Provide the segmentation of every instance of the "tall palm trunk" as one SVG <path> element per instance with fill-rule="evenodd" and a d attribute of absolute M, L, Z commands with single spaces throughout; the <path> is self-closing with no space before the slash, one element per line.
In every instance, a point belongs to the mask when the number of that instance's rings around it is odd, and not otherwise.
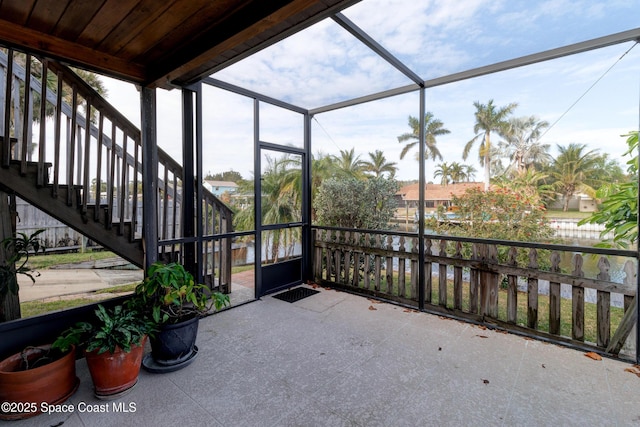
<path fill-rule="evenodd" d="M 484 169 L 485 173 L 484 182 L 484 188 L 485 192 L 490 190 L 490 131 L 486 131 L 486 136 L 485 150 L 484 159 Z"/>

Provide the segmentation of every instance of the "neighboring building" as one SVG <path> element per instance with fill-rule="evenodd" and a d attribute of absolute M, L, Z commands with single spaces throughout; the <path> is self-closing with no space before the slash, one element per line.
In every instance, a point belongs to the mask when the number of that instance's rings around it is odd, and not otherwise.
<path fill-rule="evenodd" d="M 218 197 L 222 195 L 223 193 L 227 192 L 231 194 L 235 193 L 238 188 L 238 184 L 234 183 L 236 182 L 227 181 L 205 180 L 203 184 L 204 187 Z"/>
<path fill-rule="evenodd" d="M 456 183 L 445 185 L 427 183 L 425 190 L 425 206 L 428 210 L 435 209 L 440 206 L 450 207 L 453 196 L 461 196 L 468 188 L 478 188 L 483 189 L 485 185 L 481 182 L 466 182 L 462 183 Z M 408 203 L 409 207 L 418 207 L 419 197 L 419 183 L 407 185 L 401 188 L 396 194 L 398 198 L 400 206 L 407 205 L 403 203 Z"/>
<path fill-rule="evenodd" d="M 574 194 L 569 200 L 568 206 L 570 211 L 589 212 L 595 212 L 597 209 L 597 201 L 591 197 L 582 193 Z M 556 199 L 549 205 L 549 209 L 556 210 L 562 210 L 564 205 L 564 201 L 565 199 L 563 195 L 558 195 Z"/>

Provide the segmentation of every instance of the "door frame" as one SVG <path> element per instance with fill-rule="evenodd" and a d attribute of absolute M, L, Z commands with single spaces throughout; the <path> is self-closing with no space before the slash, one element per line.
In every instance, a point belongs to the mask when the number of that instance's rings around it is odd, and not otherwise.
<path fill-rule="evenodd" d="M 308 113 L 302 113 L 304 122 L 303 139 L 303 147 L 301 148 L 265 142 L 260 139 L 260 103 L 259 99 L 254 99 L 254 193 L 255 253 L 255 294 L 256 298 L 301 284 L 309 277 L 311 258 L 310 195 L 311 190 L 310 117 Z M 301 194 L 301 221 L 292 223 L 270 224 L 266 225 L 262 224 L 262 185 L 261 181 L 262 169 L 262 151 L 274 151 L 286 154 L 293 154 L 301 157 L 301 179 L 302 183 Z M 301 256 L 266 266 L 262 266 L 262 242 L 263 232 L 296 227 L 301 227 Z"/>

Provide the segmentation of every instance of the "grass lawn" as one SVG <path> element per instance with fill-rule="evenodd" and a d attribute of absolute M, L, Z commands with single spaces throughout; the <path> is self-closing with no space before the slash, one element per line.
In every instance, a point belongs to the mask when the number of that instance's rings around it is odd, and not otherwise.
<path fill-rule="evenodd" d="M 28 266 L 35 270 L 47 269 L 57 265 L 99 260 L 116 257 L 115 253 L 108 251 L 89 251 L 81 253 L 47 254 L 40 254 L 29 257 Z"/>
<path fill-rule="evenodd" d="M 20 305 L 22 319 L 23 318 L 34 316 L 59 310 L 67 309 L 79 306 L 90 304 L 96 302 L 96 299 L 82 298 L 75 299 L 51 301 L 44 302 L 42 301 L 36 301 L 22 302 Z"/>

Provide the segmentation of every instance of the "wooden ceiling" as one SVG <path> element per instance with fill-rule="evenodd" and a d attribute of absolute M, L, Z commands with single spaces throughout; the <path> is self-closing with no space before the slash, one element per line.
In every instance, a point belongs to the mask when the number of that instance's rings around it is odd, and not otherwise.
<path fill-rule="evenodd" d="M 0 44 L 33 52 L 77 66 L 145 86 L 166 88 L 192 83 L 347 7 L 360 0 L 0 0 Z"/>

